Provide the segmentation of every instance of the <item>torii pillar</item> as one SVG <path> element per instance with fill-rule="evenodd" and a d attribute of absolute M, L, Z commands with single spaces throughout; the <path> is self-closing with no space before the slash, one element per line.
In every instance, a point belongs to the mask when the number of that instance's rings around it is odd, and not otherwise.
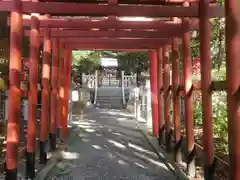
<path fill-rule="evenodd" d="M 48 138 L 48 132 L 49 112 L 49 91 L 50 83 L 49 85 L 50 77 L 50 60 L 51 46 L 50 33 L 50 29 L 45 29 L 44 40 L 44 52 L 43 56 L 42 75 L 42 109 L 41 114 L 40 141 L 40 162 L 41 164 L 45 164 L 47 159 L 46 149 L 46 145 Z"/>
<path fill-rule="evenodd" d="M 8 113 L 7 135 L 6 166 L 6 173 L 5 180 L 16 180 L 17 178 L 18 157 L 17 157 L 19 141 L 19 130 L 20 112 L 21 114 L 20 107 L 20 77 L 22 61 L 21 60 L 21 53 L 22 31 L 22 22 L 21 1 L 19 0 L 13 0 L 13 9 L 11 13 L 10 26 L 10 51 L 9 74 L 9 90 Z"/>
<path fill-rule="evenodd" d="M 190 36 L 189 32 L 184 32 L 182 38 L 182 49 L 183 69 L 184 89 L 184 96 L 185 116 L 186 137 L 187 139 L 187 170 L 188 174 L 191 178 L 195 177 L 196 171 L 195 163 L 196 151 L 194 141 L 194 132 L 193 127 L 194 129 L 193 115 L 192 108 L 193 110 L 192 101 L 192 81 L 191 72 L 192 66 L 191 57 L 190 40 Z M 189 22 L 189 18 L 183 18 L 183 26 L 184 26 Z M 184 2 L 184 6 L 187 7 L 189 6 L 189 2 Z"/>
<path fill-rule="evenodd" d="M 163 145 L 165 140 L 164 137 L 165 137 L 164 132 L 165 120 L 164 122 L 163 100 L 163 95 L 162 97 L 163 91 L 162 93 L 161 89 L 163 86 L 163 75 L 162 71 L 163 63 L 163 49 L 162 47 L 157 49 L 158 62 L 157 63 L 157 79 L 158 97 L 158 113 L 159 133 L 159 137 L 158 139 L 159 145 Z"/>
<path fill-rule="evenodd" d="M 35 177 L 35 159 L 36 145 L 37 119 L 36 115 L 37 99 L 37 95 L 38 89 L 37 84 L 38 76 L 38 72 L 39 50 L 40 43 L 39 24 L 39 18 L 32 14 L 31 19 L 31 25 L 30 46 L 30 53 L 29 74 L 29 85 L 30 85 L 29 89 L 28 98 L 28 126 L 27 133 L 26 164 L 26 178 L 30 178 L 31 179 Z"/>
<path fill-rule="evenodd" d="M 58 87 L 58 92 L 57 99 L 58 103 L 57 112 L 57 137 L 60 138 L 61 138 L 62 128 L 63 116 L 62 111 L 63 113 L 63 107 L 64 89 L 64 73 L 63 75 L 64 69 L 64 45 L 60 43 L 59 46 L 59 66 Z"/>
<path fill-rule="evenodd" d="M 157 74 L 158 76 L 157 69 L 157 51 L 155 50 L 153 50 L 149 52 L 150 62 L 150 85 L 151 93 L 152 111 L 152 122 L 153 136 L 157 137 L 158 136 L 159 128 L 159 120 L 158 115 L 159 117 L 158 110 L 158 91 Z"/>
<path fill-rule="evenodd" d="M 65 63 L 64 70 L 65 79 L 64 86 L 64 92 L 63 105 L 62 109 L 63 113 L 62 130 L 62 136 L 63 140 L 66 140 L 68 132 L 68 120 L 69 102 L 69 97 L 71 82 L 71 69 L 72 55 L 71 50 L 66 50 L 65 58 L 64 65 Z"/>
<path fill-rule="evenodd" d="M 227 109 L 228 121 L 228 131 L 229 153 L 229 163 L 230 167 L 229 174 L 229 179 L 236 180 L 240 179 L 240 160 L 239 162 L 240 152 L 239 150 L 240 146 L 240 78 L 239 80 L 240 74 L 240 63 L 239 59 L 240 53 L 239 48 L 240 44 L 240 40 L 239 36 L 240 32 L 239 5 L 239 0 L 229 0 L 225 1 L 226 25 L 226 67 L 227 89 L 227 99 L 228 105 Z"/>
<path fill-rule="evenodd" d="M 57 118 L 57 96 L 58 72 L 58 46 L 59 44 L 57 39 L 55 39 L 54 38 L 52 48 L 53 46 L 52 53 L 52 62 L 51 81 L 51 87 L 52 85 L 51 92 L 51 106 L 50 125 L 50 130 L 49 137 L 51 150 L 55 150 L 56 148 L 56 141 L 57 137 L 56 134 L 57 122 L 56 124 Z"/>

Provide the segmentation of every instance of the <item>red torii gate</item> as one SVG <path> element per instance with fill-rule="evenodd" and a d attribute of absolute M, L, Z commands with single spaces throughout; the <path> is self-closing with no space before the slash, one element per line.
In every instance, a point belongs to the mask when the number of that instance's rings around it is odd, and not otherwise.
<path fill-rule="evenodd" d="M 105 1 L 105 4 L 71 3 L 47 2 L 37 2 L 14 0 L 10 1 L 0 1 L 0 11 L 7 11 L 11 12 L 10 24 L 11 28 L 10 59 L 10 77 L 7 144 L 6 163 L 6 180 L 17 180 L 17 160 L 16 153 L 18 148 L 20 103 L 20 88 L 21 56 L 21 47 L 22 25 L 31 26 L 31 31 L 25 33 L 30 35 L 31 46 L 30 75 L 28 135 L 27 140 L 27 177 L 34 178 L 36 131 L 36 116 L 34 112 L 36 104 L 36 83 L 38 55 L 41 34 L 40 27 L 44 27 L 44 59 L 42 77 L 43 108 L 42 110 L 40 146 L 41 162 L 45 164 L 46 158 L 45 144 L 47 139 L 47 132 L 46 123 L 48 119 L 47 115 L 48 109 L 49 93 L 51 89 L 51 115 L 50 136 L 52 148 L 55 149 L 56 129 L 62 129 L 63 139 L 67 134 L 67 113 L 68 99 L 67 92 L 69 91 L 70 67 L 71 60 L 70 53 L 72 49 L 83 49 L 146 50 L 150 50 L 150 63 L 153 121 L 153 134 L 162 140 L 164 131 L 166 138 L 166 150 L 171 153 L 171 132 L 169 116 L 169 91 L 173 90 L 175 145 L 175 159 L 178 164 L 181 159 L 180 108 L 180 91 L 184 90 L 186 119 L 187 157 L 188 171 L 189 175 L 195 175 L 195 167 L 194 162 L 195 154 L 191 97 L 194 87 L 191 80 L 191 70 L 190 37 L 187 31 L 194 29 L 189 18 L 199 18 L 200 40 L 201 46 L 200 50 L 201 66 L 201 86 L 203 105 L 203 126 L 205 161 L 205 179 L 213 179 L 214 165 L 211 95 L 212 89 L 210 47 L 210 32 L 208 19 L 214 17 L 224 17 L 224 9 L 208 0 L 194 0 L 186 2 L 182 0 L 158 1 L 145 0 L 141 5 L 129 5 L 132 3 L 141 4 L 136 0 Z M 240 114 L 239 109 L 240 63 L 238 59 L 240 42 L 239 37 L 239 21 L 237 11 L 237 0 L 228 0 L 225 4 L 226 21 L 227 73 L 229 147 L 230 179 L 236 180 L 240 179 L 240 164 L 238 160 L 240 156 L 239 148 L 240 144 Z M 37 15 L 32 14 L 31 20 L 22 19 L 22 13 L 37 13 L 55 15 L 108 16 L 108 17 L 125 16 L 170 17 L 176 17 L 183 18 L 181 24 L 168 24 L 156 22 L 122 22 L 110 20 L 98 23 L 92 22 L 83 22 L 77 23 L 62 19 L 57 20 L 45 19 L 39 19 Z M 183 59 L 183 70 L 184 84 L 180 85 L 180 75 L 178 57 L 178 37 L 182 37 Z M 78 37 L 81 29 L 87 30 L 90 28 L 100 28 L 99 32 L 85 32 L 89 38 L 96 38 L 85 40 L 64 39 L 64 37 Z M 157 29 L 157 32 L 142 31 L 134 35 L 128 32 L 101 32 L 107 29 L 129 29 L 133 30 L 146 29 Z M 172 64 L 172 87 L 170 87 L 168 76 L 169 72 L 168 61 L 169 52 L 173 53 Z M 50 72 L 50 60 L 51 42 L 53 42 L 52 83 L 52 88 L 49 88 Z M 164 112 L 165 125 L 160 113 L 162 99 L 160 95 L 164 89 Z M 116 40 L 104 40 L 103 45 L 99 38 L 106 36 L 114 37 L 115 34 Z M 58 112 L 56 107 L 57 79 L 59 80 L 58 89 Z M 57 65 L 57 48 L 60 48 L 59 65 Z M 57 78 L 57 69 L 62 72 Z M 55 28 L 66 28 L 63 32 Z M 116 37 L 125 37 L 124 41 Z M 164 70 L 164 79 L 162 79 L 162 70 Z M 169 40 L 158 40 L 165 37 Z M 75 35 L 69 35 L 74 30 Z M 131 36 L 139 39 L 132 40 Z M 187 3 L 193 3 L 192 7 Z M 155 4 L 151 6 L 143 4 Z M 171 49 L 167 46 L 171 43 Z M 171 3 L 177 5 L 167 5 Z M 145 38 L 141 41 L 141 36 Z M 182 8 L 179 4 L 183 4 Z M 159 35 L 156 33 L 164 33 Z"/>

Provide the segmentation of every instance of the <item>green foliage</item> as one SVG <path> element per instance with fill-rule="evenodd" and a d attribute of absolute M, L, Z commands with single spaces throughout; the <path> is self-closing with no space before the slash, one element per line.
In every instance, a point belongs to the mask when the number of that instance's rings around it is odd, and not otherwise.
<path fill-rule="evenodd" d="M 117 58 L 118 53 L 117 52 L 107 51 L 102 51 L 101 54 L 102 57 L 109 58 Z"/>
<path fill-rule="evenodd" d="M 220 152 L 227 153 L 228 151 L 228 136 L 227 117 L 227 103 L 226 92 L 214 92 L 213 95 L 212 100 L 213 98 L 213 129 L 215 137 L 215 146 L 216 150 Z"/>
<path fill-rule="evenodd" d="M 101 51 L 102 52 L 96 51 L 73 51 L 72 66 L 74 71 L 76 72 L 89 73 L 93 73 L 94 71 L 100 67 L 100 57 L 116 58 L 118 61 L 119 66 L 119 70 L 124 70 L 126 75 L 127 74 L 141 72 L 148 70 L 149 66 L 149 58 L 147 53 L 145 52 L 121 52 Z"/>
<path fill-rule="evenodd" d="M 94 73 L 94 71 L 100 67 L 100 53 L 95 51 L 73 51 L 72 56 L 72 62 L 73 70 L 76 71 L 81 71 L 79 72 L 84 73 L 88 74 L 90 73 Z"/>
<path fill-rule="evenodd" d="M 224 67 L 225 63 L 225 20 L 222 18 L 214 18 L 216 19 L 211 19 L 210 22 L 212 28 L 211 49 L 211 55 L 213 68 L 220 70 L 221 67 Z M 195 31 L 191 33 L 191 54 L 192 60 L 193 60 L 200 57 L 200 36 L 199 31 Z M 180 64 L 182 61 L 182 46 L 180 43 L 179 47 L 180 51 L 179 52 Z"/>
<path fill-rule="evenodd" d="M 216 152 L 227 153 L 228 153 L 228 137 L 227 118 L 227 107 L 226 92 L 216 92 L 212 94 L 212 110 L 213 114 L 212 119 L 213 123 L 214 143 L 214 145 Z M 202 117 L 202 102 L 197 100 L 194 104 L 194 111 L 193 109 L 195 124 L 197 128 L 202 128 L 202 122 L 203 124 Z"/>
<path fill-rule="evenodd" d="M 202 103 L 201 99 L 199 99 L 194 102 L 194 107 L 193 116 L 195 121 L 195 125 L 198 127 L 201 127 L 202 125 L 202 115 L 203 117 L 202 108 Z M 196 93 L 200 94 L 199 92 Z"/>
<path fill-rule="evenodd" d="M 219 92 L 214 92 L 212 95 L 212 110 L 213 114 L 212 119 L 213 123 L 214 141 L 214 145 L 216 152 L 225 153 L 223 154 L 228 153 L 228 138 L 227 117 L 227 93 L 224 91 L 217 91 Z M 194 108 L 193 112 L 195 123 L 196 128 L 202 128 L 202 122 L 203 124 L 202 117 L 202 105 L 201 96 L 200 92 L 196 92 L 199 96 L 199 98 L 195 99 L 194 104 Z M 223 80 L 227 77 L 226 76 L 224 69 L 221 69 L 221 71 L 213 71 L 212 73 L 214 78 L 212 79 L 217 80 Z"/>
<path fill-rule="evenodd" d="M 9 68 L 10 50 L 10 28 L 7 24 L 7 19 L 9 15 L 9 13 L 5 12 L 0 12 L 0 52 L 0 70 L 1 76 L 3 76 L 6 81 L 8 80 L 9 72 Z M 28 58 L 29 56 L 29 38 L 24 36 L 23 35 L 22 42 L 22 57 Z"/>
<path fill-rule="evenodd" d="M 222 6 L 226 5 L 225 4 L 225 1 L 223 0 L 217 0 L 218 3 Z"/>
<path fill-rule="evenodd" d="M 126 52 L 122 53 L 118 53 L 116 57 L 118 59 L 119 67 L 120 69 L 125 71 L 125 74 L 130 74 L 131 72 L 135 73 L 138 72 L 142 72 L 148 70 L 149 66 L 149 57 L 147 53 L 148 52 Z"/>

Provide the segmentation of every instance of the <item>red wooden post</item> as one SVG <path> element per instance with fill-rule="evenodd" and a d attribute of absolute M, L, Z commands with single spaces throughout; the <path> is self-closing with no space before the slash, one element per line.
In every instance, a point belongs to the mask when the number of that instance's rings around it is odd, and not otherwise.
<path fill-rule="evenodd" d="M 190 34 L 186 31 L 183 35 L 182 42 L 183 64 L 183 68 L 184 88 L 184 95 L 185 115 L 186 136 L 187 138 L 187 170 L 190 177 L 194 177 L 196 172 L 195 163 L 195 153 L 194 136 L 194 132 L 193 130 L 194 126 L 192 108 L 192 83 L 191 74 L 192 66 L 191 62 L 190 41 Z M 189 18 L 183 18 L 183 26 L 188 22 Z M 185 5 L 183 6 L 187 6 L 190 4 L 187 2 L 183 4 Z"/>
<path fill-rule="evenodd" d="M 32 23 L 31 26 L 30 47 L 30 54 L 29 75 L 29 83 L 28 104 L 28 120 L 27 139 L 27 143 L 26 164 L 26 177 L 31 179 L 35 177 L 35 160 L 36 143 L 37 121 L 36 113 L 37 101 L 37 93 L 38 89 L 37 84 L 38 76 L 38 72 L 39 50 L 40 43 L 39 24 L 39 20 L 37 16 L 33 15 L 32 15 L 31 19 Z"/>
<path fill-rule="evenodd" d="M 158 136 L 158 127 L 159 129 L 158 120 L 158 97 L 157 80 L 157 54 L 156 50 L 153 50 L 149 52 L 150 62 L 150 85 L 151 91 L 152 109 L 152 120 L 153 136 Z"/>
<path fill-rule="evenodd" d="M 209 10 L 209 3 L 207 0 L 203 0 L 199 2 L 200 8 L 199 7 L 200 12 L 200 57 L 201 61 L 200 66 L 201 64 L 201 87 L 202 93 L 203 115 L 203 141 L 205 158 L 204 165 L 204 178 L 210 180 L 214 179 L 214 152 L 213 142 L 212 119 L 212 97 L 211 92 L 212 94 L 211 87 L 212 78 L 211 75 L 212 65 L 210 49 L 211 47 L 210 43 L 211 39 L 211 30 L 208 18 Z"/>
<path fill-rule="evenodd" d="M 175 141 L 174 156 L 176 163 L 178 163 L 179 164 L 182 160 L 181 146 L 182 142 L 181 133 L 181 121 L 180 116 L 181 118 L 180 109 L 180 93 L 179 89 L 180 85 L 180 71 L 178 55 L 178 39 L 176 38 L 172 38 L 172 80 L 173 104 L 173 117 L 175 133 Z"/>
<path fill-rule="evenodd" d="M 65 78 L 64 85 L 64 92 L 63 109 L 63 128 L 62 135 L 63 139 L 65 139 L 67 138 L 68 130 L 68 119 L 69 101 L 69 97 L 71 81 L 71 70 L 72 54 L 71 50 L 67 50 L 65 56 L 66 60 L 65 58 L 64 64 L 65 62 L 64 71 Z"/>
<path fill-rule="evenodd" d="M 48 131 L 49 111 L 49 89 L 50 83 L 49 85 L 50 77 L 50 58 L 51 48 L 50 31 L 49 29 L 45 29 L 44 44 L 43 60 L 42 69 L 42 104 L 41 119 L 40 138 L 40 163 L 46 163 L 46 145 L 48 138 Z"/>
<path fill-rule="evenodd" d="M 64 48 L 62 44 L 59 44 L 59 63 L 58 80 L 58 99 L 57 116 L 57 134 L 58 138 L 60 138 L 62 127 L 62 109 L 64 93 L 64 88 L 63 90 L 64 82 L 64 73 L 63 75 L 64 69 L 64 52 L 63 54 Z"/>
<path fill-rule="evenodd" d="M 240 179 L 240 160 L 239 162 L 240 156 L 240 78 L 239 80 L 240 74 L 240 63 L 239 59 L 240 53 L 239 49 L 240 45 L 240 40 L 239 36 L 240 32 L 239 5 L 239 0 L 229 0 L 225 2 L 226 26 L 226 60 L 227 66 L 226 64 L 227 86 L 227 97 L 228 105 L 227 109 L 228 115 L 228 131 L 229 153 L 229 165 L 230 163 L 229 179 L 236 180 Z"/>
<path fill-rule="evenodd" d="M 170 76 L 169 69 L 169 62 L 168 64 L 169 58 L 169 51 L 167 46 L 164 46 L 163 51 L 163 71 L 164 69 L 163 79 L 164 97 L 164 111 L 165 127 L 165 131 L 166 147 L 166 151 L 169 152 L 171 151 L 171 130 L 170 113 L 170 107 L 169 90 L 169 84 L 170 86 L 169 77 Z"/>
<path fill-rule="evenodd" d="M 59 44 L 57 39 L 55 39 L 54 41 L 53 39 L 52 52 L 52 63 L 51 80 L 52 87 L 51 92 L 51 107 L 50 124 L 50 132 L 49 136 L 50 144 L 51 149 L 54 150 L 56 149 L 56 132 L 57 108 L 57 88 L 58 64 L 58 46 Z"/>
<path fill-rule="evenodd" d="M 21 1 L 19 0 L 13 0 L 13 11 L 11 12 L 10 27 L 11 25 L 10 32 L 10 50 L 9 79 L 9 88 L 8 111 L 8 115 L 7 136 L 7 140 L 6 163 L 6 175 L 5 180 L 17 180 L 17 171 L 18 163 L 17 156 L 19 140 L 19 131 L 20 109 L 20 83 L 21 63 L 22 65 L 21 57 L 21 53 L 22 31 L 22 22 Z"/>
<path fill-rule="evenodd" d="M 162 48 L 158 48 L 157 51 L 158 60 L 157 69 L 157 73 L 158 73 L 157 77 L 158 87 L 158 110 L 159 126 L 159 145 L 163 145 L 164 143 L 164 122 L 163 113 L 164 115 L 163 108 L 163 101 L 161 89 L 163 87 L 162 78 L 162 74 L 163 58 L 163 50 Z"/>

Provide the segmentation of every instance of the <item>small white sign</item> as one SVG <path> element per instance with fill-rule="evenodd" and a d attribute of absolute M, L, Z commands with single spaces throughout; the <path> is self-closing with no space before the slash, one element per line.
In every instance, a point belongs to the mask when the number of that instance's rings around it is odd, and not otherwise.
<path fill-rule="evenodd" d="M 73 90 L 72 93 L 72 101 L 74 102 L 79 101 L 79 94 L 78 90 Z"/>

